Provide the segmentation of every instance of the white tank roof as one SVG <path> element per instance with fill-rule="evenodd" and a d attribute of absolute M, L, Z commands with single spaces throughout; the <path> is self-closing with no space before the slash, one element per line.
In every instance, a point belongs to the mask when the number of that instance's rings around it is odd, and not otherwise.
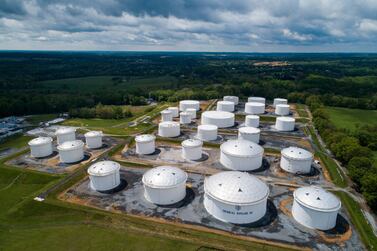
<path fill-rule="evenodd" d="M 86 135 L 83 136 L 88 137 L 96 137 L 103 136 L 103 135 L 102 131 L 90 131 L 84 134 Z"/>
<path fill-rule="evenodd" d="M 205 125 L 200 125 L 199 124 L 198 129 L 205 131 L 214 131 L 218 129 L 219 128 L 215 125 L 207 124 Z"/>
<path fill-rule="evenodd" d="M 67 141 L 57 146 L 58 150 L 71 150 L 78 149 L 84 146 L 84 143 L 80 140 L 75 140 L 73 141 Z"/>
<path fill-rule="evenodd" d="M 290 108 L 290 105 L 286 104 L 277 104 L 276 107 L 286 108 Z"/>
<path fill-rule="evenodd" d="M 234 105 L 234 102 L 230 101 L 226 101 L 225 100 L 221 101 L 218 101 L 217 104 L 232 105 Z"/>
<path fill-rule="evenodd" d="M 223 172 L 220 172 L 205 179 L 204 187 L 206 194 L 216 199 L 228 204 L 255 204 L 267 198 L 269 194 L 269 189 L 267 185 L 255 176 L 251 175 L 246 172 L 232 171 L 227 171 Z"/>
<path fill-rule="evenodd" d="M 144 185 L 154 188 L 169 188 L 174 187 L 186 182 L 188 176 L 187 173 L 176 167 L 170 166 L 161 166 L 148 170 L 143 176 L 142 181 Z"/>
<path fill-rule="evenodd" d="M 330 211 L 337 211 L 341 207 L 341 203 L 339 199 L 333 194 L 327 191 L 320 187 L 312 186 L 303 187 L 299 188 L 294 191 L 294 197 L 297 202 L 306 207 L 310 208 L 314 210 L 329 212 Z"/>
<path fill-rule="evenodd" d="M 199 104 L 199 101 L 195 100 L 183 100 L 179 102 L 182 104 L 187 104 L 194 105 Z"/>
<path fill-rule="evenodd" d="M 241 127 L 240 129 L 239 127 L 239 132 L 247 134 L 258 134 L 260 133 L 260 129 L 259 128 L 251 127 Z"/>
<path fill-rule="evenodd" d="M 280 101 L 284 102 L 289 101 L 287 99 L 283 98 L 274 98 L 274 101 Z"/>
<path fill-rule="evenodd" d="M 295 122 L 295 119 L 291 117 L 277 117 L 276 119 L 281 121 L 288 122 Z"/>
<path fill-rule="evenodd" d="M 290 147 L 286 148 L 281 151 L 281 155 L 282 155 L 287 158 L 291 159 L 300 160 L 305 160 L 313 158 L 313 154 L 310 152 L 302 148 L 294 147 Z"/>
<path fill-rule="evenodd" d="M 76 131 L 76 128 L 70 127 L 63 127 L 58 129 L 57 129 L 55 133 L 57 135 L 61 135 L 71 133 Z"/>
<path fill-rule="evenodd" d="M 221 151 L 227 154 L 238 157 L 247 157 L 256 156 L 262 154 L 263 154 L 264 150 L 262 147 L 255 143 L 250 141 L 242 140 L 228 140 L 227 142 L 223 143 L 220 147 Z"/>
<path fill-rule="evenodd" d="M 234 118 L 234 114 L 230 112 L 222 111 L 206 111 L 202 113 L 202 116 L 209 117 L 207 118 L 221 119 L 225 119 Z"/>
<path fill-rule="evenodd" d="M 138 142 L 150 142 L 154 140 L 155 140 L 156 137 L 154 135 L 150 134 L 141 134 L 143 135 L 139 135 L 135 137 L 135 141 Z"/>
<path fill-rule="evenodd" d="M 191 116 L 191 114 L 185 111 L 184 112 L 180 112 L 180 116 Z"/>
<path fill-rule="evenodd" d="M 178 127 L 181 125 L 177 122 L 171 121 L 165 121 L 163 122 L 162 123 L 161 121 L 160 126 L 165 127 L 170 127 L 168 128 L 174 127 Z"/>
<path fill-rule="evenodd" d="M 89 175 L 98 176 L 106 176 L 119 170 L 120 168 L 120 164 L 116 162 L 112 161 L 101 161 L 91 165 L 88 169 L 88 173 Z"/>
<path fill-rule="evenodd" d="M 164 114 L 170 114 L 173 112 L 170 110 L 166 109 L 164 110 L 163 110 L 159 113 Z"/>
<path fill-rule="evenodd" d="M 178 107 L 168 107 L 167 110 L 178 110 Z"/>
<path fill-rule="evenodd" d="M 203 145 L 203 142 L 201 140 L 193 139 L 189 139 L 182 141 L 181 145 L 184 147 L 191 148 L 199 147 Z"/>
<path fill-rule="evenodd" d="M 246 115 L 246 118 L 254 119 L 258 119 L 261 117 L 258 115 Z"/>
<path fill-rule="evenodd" d="M 258 102 L 248 102 L 246 103 L 248 106 L 261 107 L 265 107 L 265 104 Z"/>
<path fill-rule="evenodd" d="M 37 137 L 39 138 L 35 138 L 29 141 L 28 144 L 30 146 L 35 146 L 42 145 L 53 142 L 51 137 Z"/>
<path fill-rule="evenodd" d="M 265 101 L 265 98 L 263 97 L 258 97 L 252 96 L 254 97 L 249 97 L 249 99 L 257 100 L 264 101 Z"/>

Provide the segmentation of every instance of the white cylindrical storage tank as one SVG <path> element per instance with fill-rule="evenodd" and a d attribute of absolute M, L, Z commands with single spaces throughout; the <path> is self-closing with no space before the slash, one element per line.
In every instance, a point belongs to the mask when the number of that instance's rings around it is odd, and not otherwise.
<path fill-rule="evenodd" d="M 159 123 L 158 135 L 162 137 L 176 137 L 180 135 L 180 124 L 176 122 L 170 121 L 165 121 L 167 122 L 163 122 Z"/>
<path fill-rule="evenodd" d="M 58 146 L 57 148 L 59 152 L 60 162 L 65 163 L 72 163 L 80 161 L 84 158 L 84 143 L 80 140 L 75 140 L 73 141 L 67 141 L 59 145 Z"/>
<path fill-rule="evenodd" d="M 280 165 L 282 169 L 288 172 L 296 174 L 304 173 L 310 173 L 311 169 L 311 165 L 313 161 L 313 154 L 310 152 L 304 149 L 296 147 L 290 147 L 283 149 L 281 152 L 281 158 Z"/>
<path fill-rule="evenodd" d="M 249 102 L 245 104 L 245 113 L 250 114 L 263 114 L 265 111 L 265 105 L 263 103 L 255 102 Z"/>
<path fill-rule="evenodd" d="M 201 140 L 193 139 L 189 139 L 182 141 L 181 146 L 182 144 L 182 156 L 184 159 L 191 160 L 197 160 L 201 158 L 202 156 L 202 147 L 203 143 Z"/>
<path fill-rule="evenodd" d="M 294 200 L 292 208 L 292 214 L 295 220 L 301 224 L 307 227 L 312 229 L 327 230 L 334 228 L 336 225 L 336 223 L 338 212 L 341 207 L 341 203 L 339 199 L 333 194 L 327 191 L 322 188 L 313 186 L 306 187 L 302 187 L 295 190 L 293 196 L 294 196 Z"/>
<path fill-rule="evenodd" d="M 249 97 L 248 100 L 248 102 L 254 102 L 261 103 L 265 105 L 266 101 L 264 97 Z"/>
<path fill-rule="evenodd" d="M 204 184 L 204 206 L 208 213 L 218 220 L 225 222 L 239 224 L 245 224 L 255 222 L 262 218 L 266 214 L 267 208 L 267 201 L 269 194 L 269 188 L 266 184 L 256 177 L 245 172 L 231 171 L 226 171 L 215 174 L 205 179 Z"/>
<path fill-rule="evenodd" d="M 284 116 L 289 115 L 290 111 L 290 106 L 286 104 L 278 104 L 277 106 L 276 104 L 275 110 L 275 114 L 277 115 Z"/>
<path fill-rule="evenodd" d="M 200 102 L 196 100 L 183 100 L 179 102 L 179 110 L 181 111 L 185 111 L 189 108 L 193 108 L 197 111 L 201 110 L 200 109 Z"/>
<path fill-rule="evenodd" d="M 73 141 L 77 138 L 76 137 L 75 135 L 76 129 L 72 127 L 63 127 L 56 130 L 55 134 L 57 137 L 57 142 L 59 145 L 67 141 Z"/>
<path fill-rule="evenodd" d="M 86 144 L 88 148 L 93 149 L 101 148 L 103 144 L 102 139 L 103 135 L 102 131 L 90 131 L 84 134 L 85 138 Z"/>
<path fill-rule="evenodd" d="M 239 101 L 239 97 L 237 96 L 224 96 L 223 99 L 225 101 L 230 101 L 234 103 L 234 105 L 238 105 Z"/>
<path fill-rule="evenodd" d="M 191 114 L 187 112 L 181 112 L 180 115 L 180 123 L 183 124 L 190 124 L 192 120 L 191 119 Z"/>
<path fill-rule="evenodd" d="M 254 127 L 258 128 L 259 127 L 260 117 L 257 115 L 246 115 L 245 120 L 245 126 L 252 127 Z"/>
<path fill-rule="evenodd" d="M 238 139 L 241 140 L 247 140 L 258 144 L 260 139 L 260 130 L 259 128 L 251 127 L 240 127 L 238 131 Z"/>
<path fill-rule="evenodd" d="M 206 125 L 215 125 L 219 128 L 225 128 L 234 126 L 235 120 L 235 116 L 233 113 L 221 111 L 206 111 L 202 113 L 201 118 L 201 124 Z"/>
<path fill-rule="evenodd" d="M 197 118 L 196 109 L 192 108 L 188 108 L 187 110 L 186 108 L 186 112 L 190 114 L 191 118 L 191 120 L 196 119 Z"/>
<path fill-rule="evenodd" d="M 295 127 L 295 119 L 290 117 L 277 117 L 276 120 L 275 124 L 275 128 L 279 131 L 293 131 Z"/>
<path fill-rule="evenodd" d="M 139 135 L 135 137 L 136 147 L 136 153 L 139 154 L 151 154 L 155 152 L 155 136 L 150 134 L 142 134 L 144 135 Z"/>
<path fill-rule="evenodd" d="M 167 111 L 168 110 L 172 112 L 172 115 L 174 118 L 179 117 L 179 111 L 178 107 L 168 107 Z"/>
<path fill-rule="evenodd" d="M 215 125 L 199 125 L 197 128 L 197 138 L 203 141 L 210 141 L 215 140 L 217 139 L 218 131 L 218 127 Z"/>
<path fill-rule="evenodd" d="M 234 106 L 235 108 L 234 102 L 230 101 L 218 101 L 217 104 L 216 110 L 218 111 L 222 111 L 233 112 L 234 110 Z"/>
<path fill-rule="evenodd" d="M 91 189 L 98 191 L 108 191 L 117 187 L 120 185 L 120 174 L 119 172 L 120 168 L 120 164 L 116 162 L 112 161 L 101 161 L 92 165 L 88 168 L 88 172 L 90 181 L 90 185 Z"/>
<path fill-rule="evenodd" d="M 168 166 L 161 166 L 151 169 L 144 174 L 142 180 L 144 187 L 144 195 L 147 200 L 152 203 L 159 205 L 168 205 L 176 203 L 184 199 L 186 195 L 186 181 L 188 176 L 187 173 L 176 167 Z"/>
<path fill-rule="evenodd" d="M 263 158 L 264 149 L 256 143 L 250 141 L 242 140 L 229 140 L 220 146 L 221 153 L 220 154 L 220 163 L 225 167 L 232 170 L 244 171 L 248 171 L 255 170 L 261 167 Z"/>
<path fill-rule="evenodd" d="M 30 146 L 31 156 L 37 158 L 47 157 L 53 153 L 52 142 L 53 141 L 51 137 L 37 137 L 39 138 L 35 138 L 29 141 L 28 144 Z"/>
<path fill-rule="evenodd" d="M 171 111 L 169 110 L 164 110 L 160 112 L 161 114 L 161 121 L 172 121 L 173 117 L 173 115 Z"/>
<path fill-rule="evenodd" d="M 273 106 L 276 107 L 276 105 L 281 104 L 288 104 L 288 100 L 283 98 L 275 98 L 273 102 Z"/>

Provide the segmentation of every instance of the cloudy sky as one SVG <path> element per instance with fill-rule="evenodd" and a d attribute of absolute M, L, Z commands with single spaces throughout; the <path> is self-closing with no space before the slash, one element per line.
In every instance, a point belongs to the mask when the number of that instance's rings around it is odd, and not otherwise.
<path fill-rule="evenodd" d="M 272 52 L 300 51 L 311 52 L 337 51 L 348 52 L 377 52 L 377 0 L 225 0 L 0 0 L 0 49 L 43 50 L 156 50 L 179 51 L 227 51 Z"/>

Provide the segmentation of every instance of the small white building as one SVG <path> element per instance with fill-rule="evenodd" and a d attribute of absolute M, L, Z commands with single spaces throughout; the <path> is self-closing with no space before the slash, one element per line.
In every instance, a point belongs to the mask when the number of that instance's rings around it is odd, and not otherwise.
<path fill-rule="evenodd" d="M 53 153 L 52 142 L 53 141 L 51 137 L 37 137 L 39 138 L 35 138 L 29 141 L 28 144 L 30 146 L 31 156 L 36 158 L 40 158 L 49 156 Z"/>
<path fill-rule="evenodd" d="M 238 105 L 239 101 L 239 97 L 237 96 L 224 96 L 223 99 L 225 101 L 230 101 L 234 103 L 234 105 Z"/>
<path fill-rule="evenodd" d="M 263 103 L 255 102 L 249 102 L 245 104 L 245 113 L 250 114 L 263 114 L 265 111 L 265 105 Z"/>
<path fill-rule="evenodd" d="M 260 139 L 260 130 L 259 128 L 251 127 L 240 127 L 238 131 L 238 139 L 241 140 L 247 140 L 258 144 Z"/>
<path fill-rule="evenodd" d="M 173 116 L 172 111 L 165 109 L 167 110 L 164 110 L 160 112 L 161 114 L 161 121 L 171 121 L 173 120 Z"/>
<path fill-rule="evenodd" d="M 144 187 L 144 195 L 147 201 L 159 205 L 168 205 L 176 203 L 184 199 L 186 195 L 186 182 L 188 177 L 187 173 L 176 167 L 168 166 L 160 166 L 155 168 L 151 169 L 144 174 L 142 180 Z"/>
<path fill-rule="evenodd" d="M 255 127 L 258 128 L 259 126 L 260 121 L 260 117 L 257 115 L 246 115 L 245 118 L 245 126 L 251 127 Z"/>
<path fill-rule="evenodd" d="M 65 163 L 73 163 L 81 161 L 84 157 L 84 143 L 80 140 L 76 140 L 72 141 L 66 141 L 58 146 L 57 148 L 59 152 L 60 162 Z"/>
<path fill-rule="evenodd" d="M 201 159 L 202 155 L 202 149 L 203 143 L 201 140 L 193 139 L 189 139 L 182 141 L 181 146 L 182 144 L 182 156 L 184 159 L 191 160 L 197 160 Z"/>
<path fill-rule="evenodd" d="M 219 128 L 225 128 L 234 126 L 235 120 L 235 116 L 233 113 L 221 111 L 206 111 L 202 113 L 201 118 L 201 124 L 206 125 L 215 125 Z"/>
<path fill-rule="evenodd" d="M 199 111 L 200 109 L 200 102 L 196 100 L 183 100 L 179 102 L 179 110 L 181 111 L 185 111 L 189 108 L 193 108 L 197 110 L 195 111 Z"/>
<path fill-rule="evenodd" d="M 341 207 L 341 203 L 339 199 L 333 194 L 327 191 L 322 188 L 314 186 L 309 186 L 307 187 L 302 187 L 295 190 L 293 196 L 294 196 L 294 200 L 292 208 L 292 214 L 295 220 L 301 224 L 307 227 L 312 229 L 327 230 L 331 229 L 335 227 L 338 213 Z"/>
<path fill-rule="evenodd" d="M 98 191 L 108 191 L 117 187 L 120 185 L 120 174 L 119 172 L 120 168 L 120 164 L 116 162 L 112 161 L 100 161 L 90 166 L 87 171 L 89 175 L 91 189 Z"/>
<path fill-rule="evenodd" d="M 279 131 L 294 131 L 295 125 L 295 119 L 291 117 L 277 117 L 276 120 L 275 125 L 275 129 Z"/>
<path fill-rule="evenodd" d="M 283 98 L 275 98 L 273 102 L 273 106 L 276 107 L 276 105 L 281 104 L 288 104 L 288 100 Z"/>
<path fill-rule="evenodd" d="M 62 127 L 58 129 L 57 129 L 55 133 L 55 134 L 57 137 L 57 142 L 59 145 L 67 141 L 72 141 L 76 139 L 75 133 L 76 131 L 76 129 L 72 127 Z"/>
<path fill-rule="evenodd" d="M 254 102 L 261 103 L 265 105 L 266 101 L 267 100 L 263 97 L 249 97 L 248 100 L 248 102 Z"/>
<path fill-rule="evenodd" d="M 275 106 L 275 114 L 277 115 L 284 116 L 289 115 L 290 111 L 290 106 L 286 104 L 279 104 Z"/>
<path fill-rule="evenodd" d="M 281 158 L 280 165 L 282 169 L 288 172 L 296 174 L 301 174 L 310 173 L 313 160 L 313 154 L 310 152 L 304 149 L 296 147 L 290 147 L 283 149 L 281 152 Z"/>
<path fill-rule="evenodd" d="M 218 173 L 206 178 L 204 182 L 204 189 L 205 193 L 204 198 L 204 206 L 208 213 L 220 221 L 238 224 L 245 224 L 255 222 L 262 218 L 266 214 L 267 208 L 267 201 L 269 194 L 269 188 L 266 184 L 256 177 L 245 172 L 231 171 L 227 171 Z"/>
<path fill-rule="evenodd" d="M 180 124 L 177 122 L 170 121 L 166 121 L 164 122 L 160 122 L 159 125 L 158 131 L 158 135 L 162 137 L 178 137 L 180 134 Z"/>
<path fill-rule="evenodd" d="M 155 141 L 156 137 L 154 135 L 148 134 L 143 134 L 135 137 L 136 149 L 136 153 L 139 154 L 145 155 L 152 154 L 155 152 Z"/>
<path fill-rule="evenodd" d="M 235 105 L 233 101 L 218 101 L 217 104 L 216 110 L 218 111 L 222 111 L 233 112 L 235 109 Z"/>
<path fill-rule="evenodd" d="M 193 120 L 197 118 L 196 109 L 192 108 L 188 108 L 187 110 L 186 108 L 186 112 L 190 114 L 191 120 Z"/>
<path fill-rule="evenodd" d="M 169 107 L 166 109 L 172 112 L 172 115 L 174 118 L 179 117 L 179 108 L 177 107 Z"/>
<path fill-rule="evenodd" d="M 229 140 L 220 146 L 221 153 L 220 154 L 220 163 L 225 167 L 232 170 L 243 171 L 248 171 L 255 170 L 261 167 L 262 165 L 264 151 L 263 147 L 262 147 L 255 143 L 250 141 L 242 140 Z"/>
<path fill-rule="evenodd" d="M 197 138 L 203 141 L 210 141 L 215 140 L 217 139 L 218 131 L 218 127 L 215 125 L 199 125 L 197 128 Z"/>
<path fill-rule="evenodd" d="M 102 131 L 90 131 L 84 134 L 85 137 L 86 145 L 89 149 L 94 149 L 101 148 L 103 144 L 102 139 L 103 135 Z"/>
<path fill-rule="evenodd" d="M 187 112 L 181 112 L 180 115 L 180 123 L 183 124 L 190 124 L 192 120 L 191 119 L 191 114 Z"/>

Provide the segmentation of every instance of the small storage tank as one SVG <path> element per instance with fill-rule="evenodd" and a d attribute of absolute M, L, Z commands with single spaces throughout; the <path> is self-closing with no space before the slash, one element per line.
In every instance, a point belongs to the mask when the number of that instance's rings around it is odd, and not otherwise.
<path fill-rule="evenodd" d="M 58 146 L 57 148 L 59 152 L 60 162 L 65 163 L 73 163 L 81 161 L 84 157 L 84 143 L 80 140 L 76 140 L 72 141 L 66 141 Z"/>
<path fill-rule="evenodd" d="M 276 105 L 281 104 L 288 104 L 288 100 L 283 98 L 275 98 L 273 102 L 273 106 L 276 107 Z"/>
<path fill-rule="evenodd" d="M 179 111 L 178 107 L 168 107 L 167 111 L 168 110 L 172 112 L 172 115 L 174 118 L 179 117 Z"/>
<path fill-rule="evenodd" d="M 238 131 L 238 139 L 241 140 L 247 140 L 258 144 L 260 139 L 260 130 L 259 128 L 251 127 L 240 127 Z"/>
<path fill-rule="evenodd" d="M 278 104 L 277 106 L 276 104 L 275 110 L 275 114 L 277 115 L 284 116 L 289 115 L 290 111 L 290 106 L 286 104 Z"/>
<path fill-rule="evenodd" d="M 224 96 L 223 99 L 225 101 L 230 101 L 234 103 L 234 105 L 238 105 L 239 101 L 239 97 L 235 96 Z"/>
<path fill-rule="evenodd" d="M 248 102 L 254 102 L 261 103 L 265 105 L 266 101 L 264 97 L 249 97 L 248 100 Z"/>
<path fill-rule="evenodd" d="M 307 227 L 312 229 L 327 230 L 331 229 L 335 227 L 338 213 L 341 207 L 341 203 L 339 199 L 333 194 L 319 187 L 313 186 L 306 187 L 302 187 L 295 190 L 293 196 L 294 196 L 294 200 L 292 208 L 292 214 L 295 220 L 301 224 Z"/>
<path fill-rule="evenodd" d="M 163 122 L 159 123 L 158 135 L 162 137 L 176 137 L 180 135 L 180 124 L 176 122 L 170 121 L 165 121 L 167 122 Z"/>
<path fill-rule="evenodd" d="M 120 185 L 120 174 L 119 172 L 120 168 L 120 164 L 116 162 L 112 161 L 101 161 L 92 165 L 88 168 L 88 172 L 90 181 L 90 185 L 91 189 L 98 191 L 108 191 L 117 187 Z"/>
<path fill-rule="evenodd" d="M 84 134 L 85 137 L 86 145 L 88 148 L 93 149 L 101 148 L 103 144 L 102 139 L 103 135 L 102 131 L 90 131 Z"/>
<path fill-rule="evenodd" d="M 35 138 L 29 141 L 28 144 L 30 146 L 31 156 L 36 158 L 40 158 L 49 156 L 53 153 L 52 142 L 53 141 L 51 137 L 37 137 L 39 138 Z"/>
<path fill-rule="evenodd" d="M 235 120 L 235 116 L 233 113 L 221 111 L 206 111 L 202 113 L 201 118 L 201 124 L 206 125 L 210 124 L 211 125 L 215 125 L 219 128 L 225 128 L 234 126 Z"/>
<path fill-rule="evenodd" d="M 220 163 L 225 167 L 232 170 L 244 171 L 248 171 L 255 170 L 261 167 L 263 158 L 264 149 L 256 143 L 250 141 L 242 140 L 229 140 L 220 146 L 221 153 L 220 154 Z"/>
<path fill-rule="evenodd" d="M 172 121 L 173 117 L 173 115 L 171 111 L 169 110 L 165 110 L 161 111 L 161 121 Z"/>
<path fill-rule="evenodd" d="M 263 114 L 265 111 L 265 105 L 263 103 L 255 102 L 249 102 L 245 104 L 245 113 L 250 114 Z"/>
<path fill-rule="evenodd" d="M 217 111 L 222 111 L 233 112 L 235 108 L 234 102 L 230 101 L 218 101 L 217 104 L 217 108 L 216 106 Z"/>
<path fill-rule="evenodd" d="M 276 130 L 281 131 L 293 131 L 295 127 L 295 119 L 290 117 L 277 117 L 276 119 L 275 126 Z"/>
<path fill-rule="evenodd" d="M 191 120 L 193 120 L 197 118 L 196 109 L 192 108 L 188 108 L 187 110 L 186 108 L 186 112 L 190 114 Z"/>
<path fill-rule="evenodd" d="M 168 166 L 161 166 L 151 169 L 144 174 L 142 180 L 145 190 L 144 195 L 147 200 L 152 203 L 159 205 L 168 205 L 176 203 L 184 199 L 186 195 L 186 182 L 188 177 L 187 173 L 176 167 Z"/>
<path fill-rule="evenodd" d="M 246 115 L 245 120 L 245 126 L 258 128 L 259 127 L 260 117 L 257 115 Z"/>
<path fill-rule="evenodd" d="M 196 100 L 183 100 L 179 102 L 179 110 L 181 111 L 185 111 L 189 108 L 193 108 L 197 111 L 201 110 L 200 109 L 200 102 Z"/>
<path fill-rule="evenodd" d="M 184 159 L 191 160 L 196 160 L 201 159 L 202 155 L 202 147 L 203 143 L 201 140 L 193 139 L 189 139 L 182 141 L 181 146 L 182 144 L 182 156 Z"/>
<path fill-rule="evenodd" d="M 136 153 L 139 154 L 145 154 L 145 155 L 154 153 L 155 151 L 155 136 L 150 134 L 143 134 L 135 137 L 136 147 Z"/>
<path fill-rule="evenodd" d="M 218 127 L 215 125 L 199 125 L 197 128 L 197 138 L 203 141 L 210 141 L 215 140 L 217 139 L 218 131 Z"/>
<path fill-rule="evenodd" d="M 221 221 L 237 224 L 245 224 L 255 222 L 264 217 L 267 211 L 267 201 L 269 194 L 269 187 L 262 181 L 256 177 L 245 172 L 231 171 L 227 171 L 218 173 L 206 178 L 204 182 L 204 190 L 205 194 L 203 203 L 206 210 L 210 214 L 215 218 Z"/>
<path fill-rule="evenodd" d="M 310 152 L 304 149 L 296 147 L 290 147 L 283 149 L 281 152 L 281 158 L 280 165 L 282 169 L 288 172 L 296 174 L 301 174 L 310 173 L 313 160 L 313 154 Z"/>
<path fill-rule="evenodd" d="M 183 124 L 190 124 L 191 122 L 191 114 L 187 112 L 181 112 L 180 115 L 180 123 Z"/>
<path fill-rule="evenodd" d="M 72 127 L 63 127 L 56 130 L 55 134 L 57 137 L 57 142 L 59 145 L 65 142 L 66 141 L 72 141 L 76 139 L 75 133 L 76 131 L 76 129 Z"/>

